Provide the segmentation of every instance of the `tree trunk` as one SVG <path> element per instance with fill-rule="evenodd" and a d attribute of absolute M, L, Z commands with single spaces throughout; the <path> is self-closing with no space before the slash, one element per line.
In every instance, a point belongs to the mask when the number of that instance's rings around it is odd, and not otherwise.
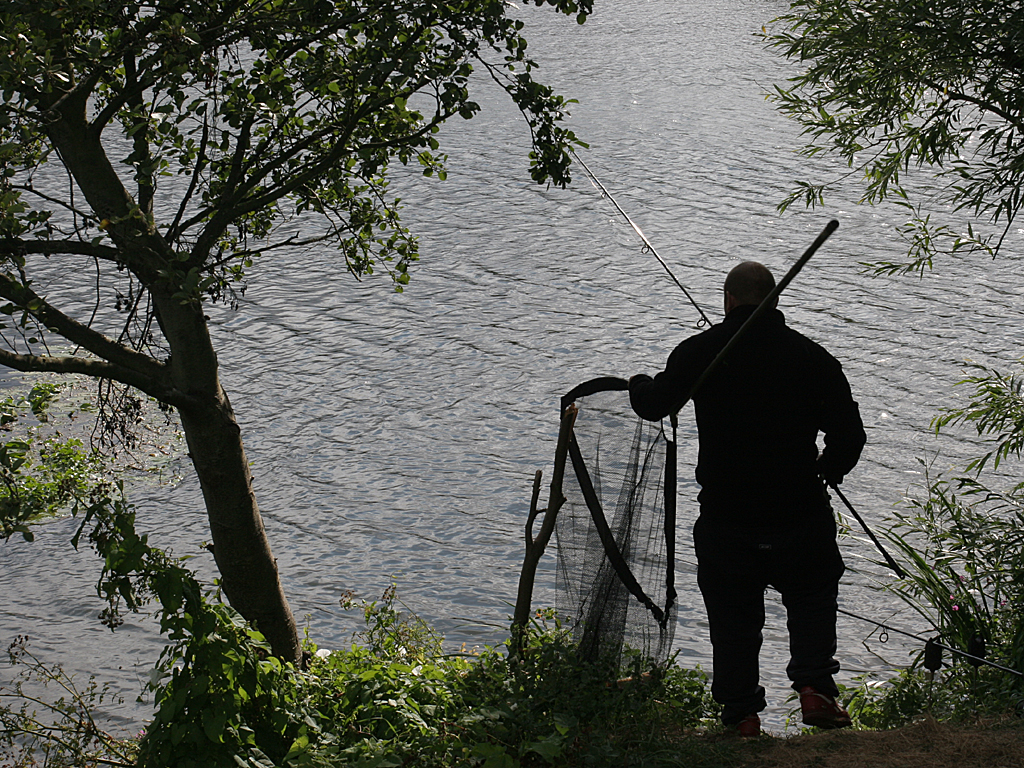
<path fill-rule="evenodd" d="M 205 502 L 213 541 L 212 551 L 221 575 L 221 586 L 230 604 L 268 639 L 275 656 L 297 664 L 301 661 L 301 648 L 294 619 L 284 594 L 252 486 L 252 479 L 239 428 L 232 408 L 219 380 L 219 366 L 201 304 L 183 303 L 158 289 L 150 288 L 157 308 L 157 317 L 171 349 L 170 368 L 174 387 L 186 393 L 194 405 L 179 405 L 178 409 L 192 462 L 197 472 Z"/>
<path fill-rule="evenodd" d="M 301 657 L 301 649 L 294 619 L 284 594 L 252 486 L 252 480 L 238 425 L 226 396 L 222 389 L 218 404 L 199 413 L 179 411 L 191 458 L 199 478 L 207 510 L 213 541 L 212 551 L 221 575 L 221 586 L 231 605 L 266 637 L 275 655 L 283 660 L 299 664 Z"/>
<path fill-rule="evenodd" d="M 284 595 L 253 490 L 247 459 L 234 413 L 219 380 L 219 369 L 200 295 L 188 286 L 188 267 L 160 234 L 150 216 L 138 210 L 104 151 L 98 131 L 86 121 L 86 108 L 90 92 L 87 88 L 64 95 L 52 94 L 45 130 L 91 206 L 117 248 L 117 265 L 128 267 L 145 286 L 153 300 L 156 316 L 171 353 L 166 363 L 152 358 L 143 360 L 135 351 L 73 325 L 70 320 L 63 323 L 88 349 L 111 364 L 110 376 L 178 407 L 191 458 L 199 478 L 211 528 L 214 556 L 221 575 L 221 587 L 232 606 L 267 638 L 275 655 L 285 661 L 299 663 L 301 650 L 294 619 Z"/>

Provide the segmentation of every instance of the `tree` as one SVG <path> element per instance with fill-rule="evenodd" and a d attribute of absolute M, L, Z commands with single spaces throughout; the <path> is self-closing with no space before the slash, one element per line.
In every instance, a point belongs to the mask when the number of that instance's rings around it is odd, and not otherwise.
<path fill-rule="evenodd" d="M 801 65 L 801 71 L 773 93 L 780 110 L 800 122 L 810 140 L 804 154 L 834 153 L 847 162 L 853 175 L 863 174 L 866 202 L 877 203 L 887 198 L 910 209 L 913 215 L 902 231 L 908 242 L 908 263 L 876 265 L 881 272 L 913 271 L 929 267 L 938 253 L 998 252 L 1024 203 L 1021 188 L 1024 183 L 1024 5 L 1013 0 L 798 0 L 764 32 L 767 45 Z M 981 234 L 970 221 L 965 233 L 945 224 L 934 224 L 920 203 L 914 201 L 904 179 L 909 170 L 932 168 L 939 184 L 928 189 L 932 204 L 947 205 L 995 228 L 989 234 Z M 830 183 L 801 182 L 782 207 L 802 198 L 808 205 L 820 204 Z"/>
<path fill-rule="evenodd" d="M 908 261 L 874 265 L 878 273 L 924 271 L 940 253 L 999 253 L 1024 204 L 1024 4 L 1013 0 L 798 0 L 763 33 L 767 44 L 802 67 L 786 86 L 776 86 L 774 97 L 781 111 L 797 120 L 810 138 L 805 155 L 837 154 L 864 183 L 867 203 L 892 200 L 913 213 L 903 232 L 908 240 Z M 994 470 L 1006 459 L 1020 459 L 1024 446 L 1024 377 L 974 363 L 961 383 L 974 389 L 966 406 L 947 409 L 931 422 L 936 430 L 956 424 L 974 426 L 986 452 L 968 461 L 965 475 L 926 480 L 923 499 L 908 498 L 909 513 L 900 512 L 887 536 L 904 555 L 908 579 L 890 588 L 936 626 L 944 639 L 976 654 L 980 648 L 1016 670 L 1024 660 L 1024 595 L 1021 590 L 1020 542 L 1024 539 L 1024 481 L 1006 490 L 991 489 L 979 479 L 986 466 Z M 1014 707 L 1020 698 L 1020 679 L 987 682 L 971 667 L 969 683 L 951 683 L 960 708 L 966 693 L 983 696 L 985 706 Z M 932 206 L 945 205 L 969 218 L 965 233 L 945 224 L 933 224 L 923 205 L 912 201 L 913 186 L 925 192 Z M 782 207 L 802 198 L 809 206 L 821 203 L 831 183 L 801 182 Z M 896 697 L 907 701 L 915 678 L 904 676 L 893 688 Z M 931 171 L 936 184 L 907 183 L 907 175 Z M 971 219 L 993 228 L 987 235 L 977 231 Z"/>
<path fill-rule="evenodd" d="M 907 272 L 931 267 L 935 255 L 942 253 L 999 252 L 1024 202 L 1024 5 L 1014 0 L 980 0 L 966 4 L 957 0 L 796 0 L 763 36 L 769 46 L 802 66 L 786 87 L 777 84 L 774 96 L 780 110 L 800 123 L 811 140 L 802 151 L 809 156 L 830 152 L 844 159 L 854 174 L 862 173 L 867 203 L 891 199 L 914 212 L 904 231 L 909 240 L 908 262 L 875 265 L 878 272 Z M 976 388 L 970 405 L 945 412 L 932 423 L 938 429 L 949 424 L 972 424 L 980 436 L 998 435 L 993 451 L 970 462 L 967 469 L 980 471 L 993 456 L 994 463 L 1024 450 L 1024 414 L 1020 377 L 974 365 L 980 373 L 964 380 Z M 931 199 L 996 227 L 992 234 L 982 235 L 969 222 L 966 234 L 943 224 L 934 225 L 904 186 L 904 175 L 913 168 L 934 170 L 938 185 L 926 187 Z M 802 182 L 781 207 L 801 198 L 809 205 L 820 204 L 830 183 Z"/>
<path fill-rule="evenodd" d="M 400 225 L 397 201 L 388 197 L 388 163 L 418 163 L 426 175 L 444 176 L 445 164 L 435 133 L 450 116 L 472 117 L 480 108 L 470 97 L 468 77 L 477 66 L 501 84 L 525 115 L 533 140 L 531 176 L 563 186 L 569 181 L 569 146 L 580 141 L 562 125 L 567 102 L 533 79 L 521 22 L 507 15 L 501 0 L 9 0 L 0 6 L 0 296 L 5 300 L 0 363 L 18 370 L 86 374 L 128 389 L 105 405 L 106 427 L 123 432 L 138 391 L 177 411 L 206 504 L 223 592 L 235 608 L 265 634 L 278 657 L 295 662 L 300 656 L 297 634 L 262 524 L 238 424 L 218 375 L 218 362 L 204 313 L 205 302 L 234 302 L 255 258 L 277 256 L 300 268 L 302 249 L 320 243 L 338 248 L 341 266 L 357 277 L 384 268 L 400 291 L 417 256 L 415 238 Z M 34 287 L 41 262 L 50 261 L 47 280 L 62 276 L 72 286 L 90 285 L 88 266 L 104 273 L 104 288 L 91 319 L 80 307 L 52 300 Z M 584 21 L 593 0 L 529 0 Z M 292 234 L 301 217 L 307 237 Z"/>

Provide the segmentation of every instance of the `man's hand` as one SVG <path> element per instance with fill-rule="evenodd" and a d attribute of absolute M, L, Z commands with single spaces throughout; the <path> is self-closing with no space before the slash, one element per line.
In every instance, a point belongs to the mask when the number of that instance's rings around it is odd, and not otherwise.
<path fill-rule="evenodd" d="M 843 474 L 836 471 L 827 460 L 823 453 L 819 453 L 816 463 L 817 473 L 827 485 L 832 486 L 833 485 L 837 486 L 842 484 Z"/>

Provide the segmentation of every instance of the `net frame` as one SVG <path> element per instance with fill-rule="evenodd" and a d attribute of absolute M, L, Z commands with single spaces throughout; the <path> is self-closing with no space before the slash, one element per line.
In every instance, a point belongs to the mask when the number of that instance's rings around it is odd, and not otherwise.
<path fill-rule="evenodd" d="M 572 629 L 580 657 L 594 661 L 603 659 L 620 667 L 626 655 L 639 656 L 658 665 L 665 661 L 671 649 L 675 625 L 676 444 L 674 423 L 669 437 L 662 422 L 647 422 L 634 415 L 628 401 L 628 381 L 613 376 L 586 381 L 561 398 L 562 413 L 574 402 L 579 410 L 567 449 L 572 470 L 566 472 L 563 484 L 564 504 L 554 525 L 558 551 L 556 609 Z"/>

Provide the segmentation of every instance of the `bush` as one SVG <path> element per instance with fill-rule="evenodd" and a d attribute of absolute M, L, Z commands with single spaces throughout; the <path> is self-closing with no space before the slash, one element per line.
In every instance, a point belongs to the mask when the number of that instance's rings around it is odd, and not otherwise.
<path fill-rule="evenodd" d="M 489 768 L 508 766 L 608 764 L 627 765 L 630 752 L 685 727 L 696 727 L 712 715 L 706 676 L 699 670 L 685 670 L 672 666 L 618 678 L 603 666 L 578 661 L 569 633 L 540 620 L 528 629 L 523 652 L 512 658 L 507 652 L 509 644 L 472 654 L 442 654 L 439 637 L 416 617 L 397 611 L 394 588 L 390 587 L 379 602 L 362 603 L 368 630 L 359 637 L 370 644 L 314 656 L 308 675 L 303 678 L 318 728 L 301 765 L 325 765 L 337 757 L 353 764 L 439 766 L 476 763 Z M 354 608 L 358 603 L 348 598 L 345 604 Z"/>
<path fill-rule="evenodd" d="M 973 478 L 940 479 L 926 484 L 926 497 L 908 499 L 909 512 L 900 512 L 886 535 L 902 558 L 906 579 L 887 583 L 883 588 L 897 595 L 933 627 L 933 638 L 954 651 L 944 651 L 943 665 L 932 677 L 924 668 L 924 649 L 913 660 L 912 667 L 884 685 L 866 684 L 854 695 L 853 709 L 862 709 L 861 722 L 871 727 L 894 727 L 925 712 L 941 720 L 999 714 L 1016 709 L 1024 695 L 1024 676 L 978 662 L 978 656 L 1012 670 L 1024 670 L 1024 502 L 1019 489 L 1007 494 L 995 493 Z"/>
<path fill-rule="evenodd" d="M 927 473 L 922 497 L 910 497 L 886 534 L 904 560 L 907 578 L 886 586 L 931 624 L 940 643 L 962 652 L 946 656 L 944 667 L 932 679 L 921 669 L 923 652 L 914 661 L 914 667 L 881 687 L 864 686 L 855 698 L 854 706 L 863 710 L 863 721 L 895 726 L 925 711 L 940 719 L 960 719 L 966 716 L 998 714 L 1019 709 L 1024 698 L 1024 584 L 1024 482 L 1003 491 L 995 490 L 980 480 L 980 473 L 1019 456 L 1024 445 L 1024 378 L 973 365 L 974 374 L 960 383 L 975 387 L 967 406 L 947 411 L 933 422 L 936 429 L 952 424 L 971 424 L 991 449 L 967 464 L 968 475 L 931 479 Z M 1012 671 L 999 670 L 962 654 L 988 659 Z"/>
<path fill-rule="evenodd" d="M 58 665 L 46 665 L 29 649 L 29 637 L 17 636 L 7 649 L 8 662 L 19 670 L 10 686 L 0 686 L 0 767 L 5 768 L 99 768 L 103 766 L 133 766 L 136 754 L 135 743 L 130 739 L 119 739 L 100 726 L 95 716 L 96 710 L 119 699 L 110 693 L 109 687 L 99 685 L 92 677 L 83 689 Z M 57 691 L 58 697 L 52 700 L 42 698 L 44 692 Z"/>
<path fill-rule="evenodd" d="M 980 720 L 999 719 L 1013 713 L 1014 699 L 999 693 L 1005 684 L 1005 675 L 991 668 L 965 669 L 958 665 L 934 674 L 921 668 L 905 669 L 889 681 L 863 680 L 857 688 L 845 688 L 843 697 L 856 726 L 863 728 L 881 730 L 901 727 L 927 716 L 939 721 L 962 723 L 974 723 Z"/>

